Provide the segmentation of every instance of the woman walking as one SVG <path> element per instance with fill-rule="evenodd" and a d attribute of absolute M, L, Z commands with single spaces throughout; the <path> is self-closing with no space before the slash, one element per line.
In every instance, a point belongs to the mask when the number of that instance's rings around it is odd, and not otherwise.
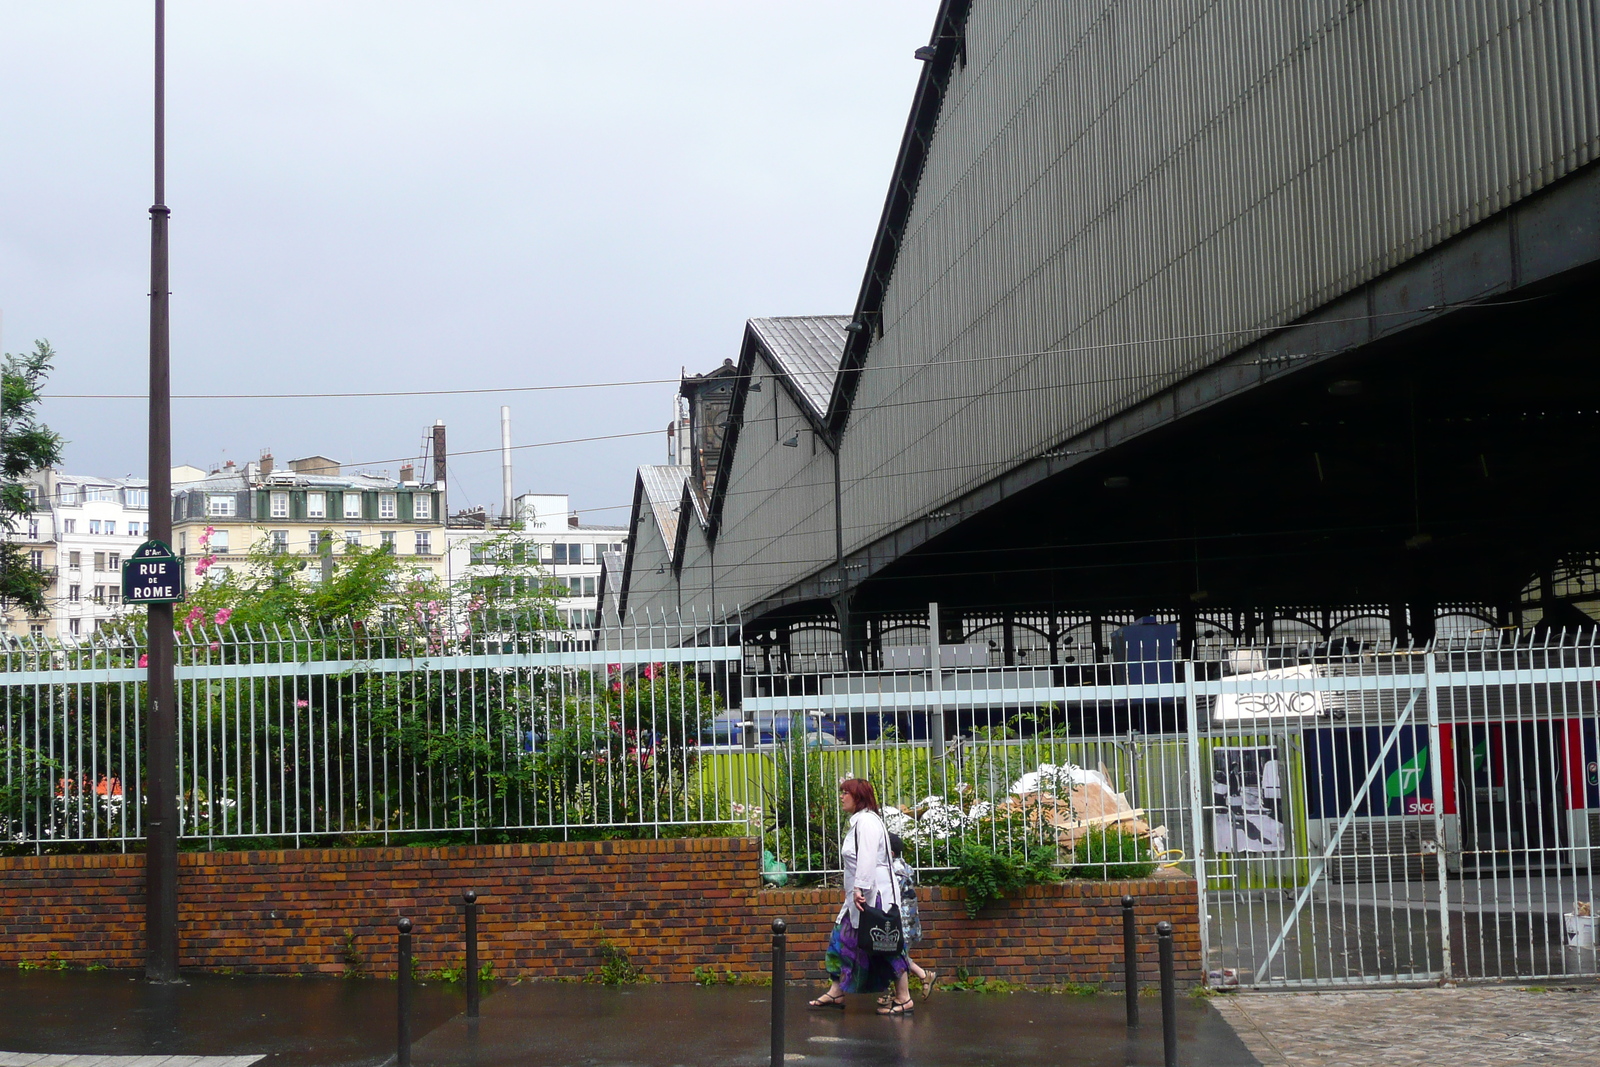
<path fill-rule="evenodd" d="M 840 804 L 849 821 L 840 850 L 844 869 L 845 899 L 835 921 L 824 962 L 832 981 L 826 993 L 808 1003 L 811 1008 L 843 1008 L 847 994 L 894 990 L 889 1003 L 878 1008 L 879 1015 L 906 1015 L 915 1009 L 909 993 L 908 964 L 903 943 L 899 954 L 874 954 L 859 936 L 862 908 L 868 906 L 884 910 L 899 902 L 888 832 L 881 817 L 872 784 L 864 779 L 848 779 L 840 785 Z"/>

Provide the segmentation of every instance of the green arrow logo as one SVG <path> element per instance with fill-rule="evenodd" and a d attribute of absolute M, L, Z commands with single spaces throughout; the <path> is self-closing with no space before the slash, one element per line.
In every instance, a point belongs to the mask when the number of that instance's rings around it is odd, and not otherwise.
<path fill-rule="evenodd" d="M 1423 748 L 1410 760 L 1401 764 L 1399 768 L 1388 777 L 1386 784 L 1386 796 L 1392 800 L 1402 798 L 1419 790 L 1422 776 L 1428 764 L 1428 748 Z"/>

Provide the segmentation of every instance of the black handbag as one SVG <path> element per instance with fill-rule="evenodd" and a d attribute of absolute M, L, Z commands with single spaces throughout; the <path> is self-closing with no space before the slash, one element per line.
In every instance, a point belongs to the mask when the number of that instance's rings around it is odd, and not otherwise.
<path fill-rule="evenodd" d="M 904 949 L 904 937 L 900 905 L 894 901 L 886 911 L 869 904 L 860 908 L 860 924 L 858 928 L 858 941 L 873 955 L 899 955 Z M 887 852 L 887 833 L 884 840 Z M 889 859 L 892 867 L 892 852 Z"/>

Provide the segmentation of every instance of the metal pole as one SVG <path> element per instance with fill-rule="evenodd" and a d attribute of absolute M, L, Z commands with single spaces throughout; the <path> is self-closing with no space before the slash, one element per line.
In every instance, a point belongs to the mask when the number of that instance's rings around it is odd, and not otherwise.
<path fill-rule="evenodd" d="M 1122 899 L 1126 1014 L 1126 1025 L 1131 1029 L 1139 1026 L 1137 946 L 1137 938 L 1135 922 L 1135 902 L 1133 897 L 1125 895 Z"/>
<path fill-rule="evenodd" d="M 1196 682 L 1197 664 L 1192 658 L 1184 662 L 1184 677 L 1186 712 L 1188 785 L 1191 851 L 1197 885 L 1197 907 L 1200 923 L 1202 974 L 1208 974 L 1210 965 L 1210 924 L 1206 858 L 1206 798 L 1210 796 L 1209 780 L 1202 770 L 1202 759 L 1200 729 L 1200 712 Z"/>
<path fill-rule="evenodd" d="M 1169 922 L 1163 921 L 1157 924 L 1157 931 L 1160 959 L 1160 970 L 1164 1056 L 1165 1067 L 1178 1067 L 1177 1042 L 1176 998 L 1173 949 L 1173 927 Z"/>
<path fill-rule="evenodd" d="M 462 895 L 465 915 L 466 959 L 466 978 L 467 1018 L 479 1018 L 480 991 L 479 987 L 477 929 L 477 908 L 475 891 L 468 889 Z"/>
<path fill-rule="evenodd" d="M 411 1067 L 411 1038 L 410 1029 L 412 952 L 411 933 L 413 925 L 409 918 L 400 918 L 397 923 L 399 934 L 398 940 L 397 1013 L 397 1067 Z"/>
<path fill-rule="evenodd" d="M 940 648 L 940 620 L 938 603 L 930 602 L 928 612 L 929 686 L 927 729 L 931 756 L 935 759 L 942 759 L 946 753 L 945 722 L 942 689 L 942 678 Z"/>
<path fill-rule="evenodd" d="M 145 780 L 146 829 L 146 975 L 152 982 L 178 982 L 177 835 L 177 724 L 174 670 L 173 604 L 150 604 L 147 622 L 147 683 L 148 711 Z M 154 165 L 154 203 L 152 207 L 150 312 L 148 465 L 150 538 L 170 546 L 172 536 L 168 276 L 168 209 L 164 203 L 164 0 L 155 0 Z"/>
<path fill-rule="evenodd" d="M 772 951 L 773 955 L 771 1021 L 771 1050 L 770 1067 L 783 1067 L 785 1060 L 784 1042 L 785 1018 L 786 922 L 781 918 L 772 921 Z"/>
<path fill-rule="evenodd" d="M 1448 853 L 1444 807 L 1442 754 L 1443 750 L 1438 698 L 1436 651 L 1431 645 L 1424 659 L 1427 690 L 1427 711 L 1431 792 L 1433 796 L 1433 820 L 1439 892 L 1439 910 L 1441 938 L 1441 983 L 1450 984 L 1453 978 L 1448 860 Z"/>

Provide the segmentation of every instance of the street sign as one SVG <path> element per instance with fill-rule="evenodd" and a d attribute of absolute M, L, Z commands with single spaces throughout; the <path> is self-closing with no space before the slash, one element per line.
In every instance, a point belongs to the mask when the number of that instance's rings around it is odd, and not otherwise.
<path fill-rule="evenodd" d="M 167 544 L 157 540 L 144 542 L 122 565 L 123 601 L 130 604 L 168 603 L 180 601 L 184 598 L 184 561 L 175 555 Z"/>

